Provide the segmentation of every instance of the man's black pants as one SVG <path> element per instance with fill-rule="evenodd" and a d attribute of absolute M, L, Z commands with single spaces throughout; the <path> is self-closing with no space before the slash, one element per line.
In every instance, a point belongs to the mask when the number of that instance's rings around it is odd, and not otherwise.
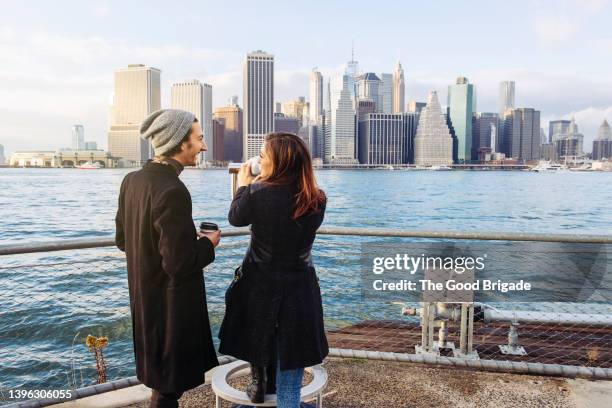
<path fill-rule="evenodd" d="M 152 394 L 150 403 L 149 408 L 178 408 L 178 401 L 184 392 L 176 393 L 161 393 L 155 390 L 152 390 Z"/>

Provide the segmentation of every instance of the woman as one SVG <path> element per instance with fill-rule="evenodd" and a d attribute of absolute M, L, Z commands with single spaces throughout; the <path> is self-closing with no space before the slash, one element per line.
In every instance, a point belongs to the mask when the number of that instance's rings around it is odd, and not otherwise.
<path fill-rule="evenodd" d="M 295 408 L 300 406 L 300 392 L 304 368 L 321 363 L 328 353 L 328 345 L 324 330 L 321 295 L 311 256 L 311 249 L 317 231 L 323 220 L 327 196 L 317 186 L 308 149 L 303 141 L 295 135 L 286 133 L 274 133 L 267 136 L 261 151 L 261 175 L 256 179 L 251 175 L 249 163 L 242 165 L 238 177 L 238 189 L 232 202 L 228 217 L 233 226 L 251 226 L 251 242 L 240 269 L 236 271 L 235 280 L 226 294 L 226 312 L 220 331 L 220 352 L 250 362 L 253 381 L 246 390 L 252 402 L 263 402 L 265 393 L 274 393 L 276 381 L 277 407 L 282 408 Z"/>

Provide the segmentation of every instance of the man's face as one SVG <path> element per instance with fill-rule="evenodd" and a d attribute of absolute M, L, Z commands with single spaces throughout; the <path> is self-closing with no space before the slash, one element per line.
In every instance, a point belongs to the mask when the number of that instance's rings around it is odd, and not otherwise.
<path fill-rule="evenodd" d="M 183 143 L 182 150 L 180 154 L 175 158 L 185 166 L 195 166 L 197 163 L 197 157 L 200 152 L 207 151 L 208 148 L 203 138 L 203 134 L 201 126 L 199 122 L 194 122 L 191 127 L 191 133 L 188 142 Z"/>

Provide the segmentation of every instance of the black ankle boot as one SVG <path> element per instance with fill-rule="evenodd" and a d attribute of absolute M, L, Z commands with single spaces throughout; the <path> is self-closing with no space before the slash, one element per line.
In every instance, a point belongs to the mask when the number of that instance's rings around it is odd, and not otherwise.
<path fill-rule="evenodd" d="M 251 384 L 247 385 L 246 393 L 252 403 L 260 403 L 264 402 L 266 388 L 265 367 L 250 365 L 250 369 L 252 378 Z"/>
<path fill-rule="evenodd" d="M 266 394 L 276 394 L 276 365 L 274 362 L 270 364 L 272 365 L 266 367 Z"/>

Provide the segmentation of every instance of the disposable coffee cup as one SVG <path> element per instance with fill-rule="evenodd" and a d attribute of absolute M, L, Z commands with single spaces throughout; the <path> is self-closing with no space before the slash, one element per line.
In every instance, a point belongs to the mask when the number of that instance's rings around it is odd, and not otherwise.
<path fill-rule="evenodd" d="M 200 225 L 200 231 L 204 232 L 208 232 L 215 231 L 219 230 L 218 225 L 214 223 L 208 222 L 202 222 Z"/>

